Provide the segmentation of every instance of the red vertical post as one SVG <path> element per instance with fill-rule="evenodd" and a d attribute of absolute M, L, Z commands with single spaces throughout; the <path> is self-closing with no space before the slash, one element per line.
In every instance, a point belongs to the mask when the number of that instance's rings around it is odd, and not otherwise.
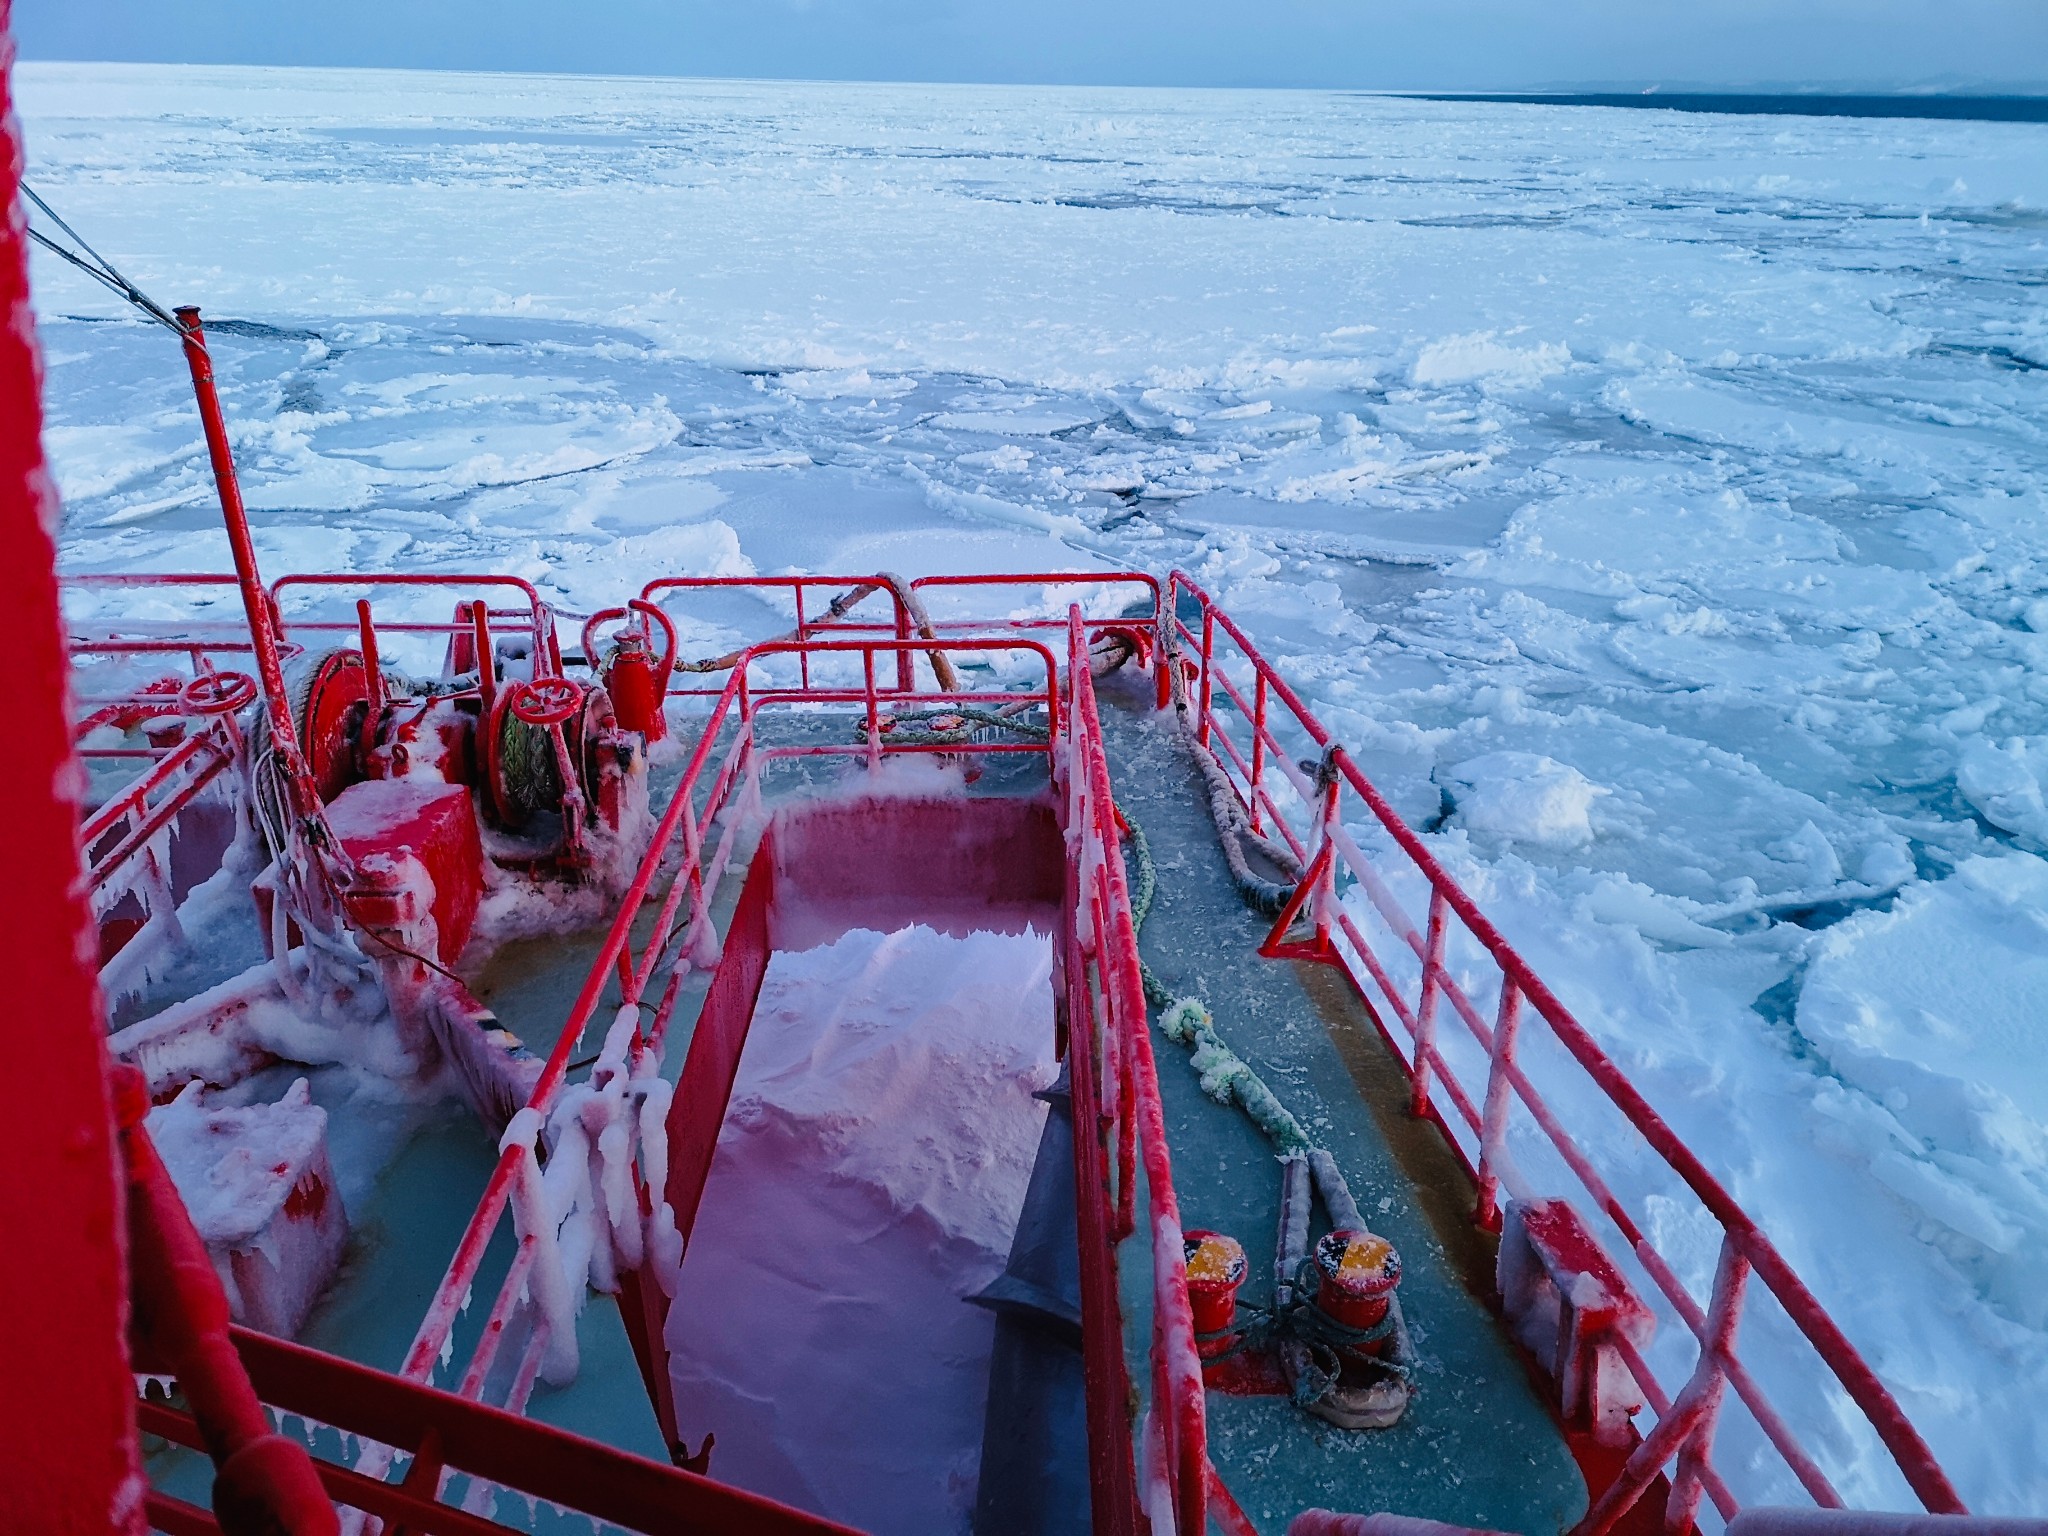
<path fill-rule="evenodd" d="M 1311 916 L 1315 927 L 1317 952 L 1328 959 L 1332 948 L 1331 942 L 1332 914 L 1336 905 L 1336 881 L 1337 861 L 1335 836 L 1341 825 L 1340 799 L 1344 782 L 1333 755 L 1327 766 L 1318 823 L 1322 870 L 1311 897 Z"/>
<path fill-rule="evenodd" d="M 1711 1468 L 1711 1452 L 1728 1380 L 1725 1365 L 1733 1356 L 1750 1267 L 1733 1232 L 1725 1234 L 1708 1315 L 1707 1340 L 1703 1350 L 1712 1362 L 1700 1387 L 1698 1417 L 1681 1447 L 1666 1506 L 1665 1530 L 1680 1536 L 1695 1529 L 1696 1517 L 1705 1489 L 1705 1475 Z"/>
<path fill-rule="evenodd" d="M 1413 1058 L 1411 1066 L 1411 1096 L 1410 1113 L 1417 1118 L 1425 1118 L 1429 1112 L 1436 1009 L 1441 992 L 1441 982 L 1446 933 L 1447 903 L 1441 891 L 1433 885 L 1428 913 L 1424 965 L 1416 1015 Z"/>
<path fill-rule="evenodd" d="M 804 599 L 804 586 L 800 579 L 794 589 L 796 625 L 795 635 L 800 647 L 808 638 Z M 801 685 L 806 691 L 810 688 L 811 682 L 808 664 L 809 651 L 800 649 L 798 653 Z"/>
<path fill-rule="evenodd" d="M 1170 706 L 1172 695 L 1172 670 L 1177 664 L 1177 646 L 1169 644 L 1171 625 L 1176 622 L 1176 585 L 1170 575 L 1167 586 L 1157 594 L 1155 605 L 1153 657 L 1156 689 L 1156 707 L 1162 710 Z"/>
<path fill-rule="evenodd" d="M 879 768 L 882 752 L 882 729 L 879 715 L 875 676 L 875 653 L 872 645 L 863 649 L 864 683 L 868 746 L 868 766 L 871 773 Z M 899 663 L 910 653 L 899 650 Z"/>
<path fill-rule="evenodd" d="M 83 773 L 72 748 L 68 672 L 55 571 L 57 503 L 41 450 L 40 367 L 29 305 L 25 226 L 17 201 L 22 157 L 7 78 L 0 77 L 0 416 L 0 610 L 8 613 L 14 673 L 22 685 L 11 699 L 7 750 L 0 754 L 0 800 L 9 812 L 9 919 L 0 926 L 0 974 L 6 977 L 10 1066 L 35 1089 L 18 1097 L 8 1173 L 0 1182 L 0 1228 L 13 1236 L 11 1261 L 0 1265 L 0 1316 L 8 1319 L 7 1379 L 16 1389 L 0 1394 L 0 1530 L 51 1533 L 139 1533 L 144 1527 L 126 1329 L 124 1221 L 102 1047 L 104 1024 L 77 841 Z M 0 0 L 0 64 L 12 65 L 7 0 Z"/>
<path fill-rule="evenodd" d="M 488 727 L 494 711 L 497 693 L 496 659 L 486 602 L 480 599 L 471 607 L 470 616 L 473 628 L 472 644 L 476 652 L 483 725 Z"/>
<path fill-rule="evenodd" d="M 1264 764 L 1268 693 L 1266 672 L 1262 668 L 1256 673 L 1250 783 L 1247 787 L 1251 829 L 1258 834 L 1264 831 L 1261 803 L 1262 781 Z"/>
<path fill-rule="evenodd" d="M 915 691 L 915 656 L 907 647 L 897 652 L 897 690 L 907 693 Z M 891 583 L 891 590 L 895 608 L 895 634 L 898 641 L 907 641 L 913 636 L 909 612 L 901 592 Z M 869 653 L 870 673 L 872 670 L 873 653 Z"/>
<path fill-rule="evenodd" d="M 1490 1053 L 1490 1069 L 1484 1098 L 1475 1222 L 1488 1231 L 1500 1230 L 1500 1214 L 1498 1202 L 1499 1168 L 1503 1158 L 1510 1091 L 1509 1070 L 1513 1064 L 1523 994 L 1512 978 L 1504 974 Z"/>
<path fill-rule="evenodd" d="M 1197 742 L 1206 747 L 1209 740 L 1212 691 L 1211 673 L 1213 661 L 1214 615 L 1212 609 L 1204 603 L 1201 660 L 1198 700 Z"/>
<path fill-rule="evenodd" d="M 1726 1366 L 1733 1353 L 1750 1266 L 1734 1232 L 1724 1236 L 1698 1359 L 1690 1378 L 1570 1536 L 1607 1536 L 1641 1497 L 1674 1454 L 1680 1465 L 1666 1507 L 1665 1530 L 1679 1536 L 1692 1529 L 1701 1493 L 1701 1478 L 1707 1463 L 1727 1382 Z"/>
<path fill-rule="evenodd" d="M 364 665 L 367 709 L 358 752 L 366 764 L 370 752 L 375 744 L 375 733 L 382 716 L 385 699 L 381 667 L 370 602 L 367 598 L 357 600 L 359 643 Z"/>

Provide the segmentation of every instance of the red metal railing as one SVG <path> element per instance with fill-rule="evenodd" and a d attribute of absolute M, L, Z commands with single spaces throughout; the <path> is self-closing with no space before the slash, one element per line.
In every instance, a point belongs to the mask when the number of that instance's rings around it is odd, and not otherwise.
<path fill-rule="evenodd" d="M 886 575 L 844 576 L 789 575 L 779 576 L 660 578 L 643 586 L 642 601 L 657 602 L 666 594 L 726 590 L 749 592 L 763 598 L 785 594 L 794 609 L 795 624 L 788 638 L 801 641 L 831 635 L 881 634 L 911 642 L 920 632 L 905 594 L 915 601 L 927 593 L 1081 586 L 1103 591 L 1132 586 L 1144 594 L 1147 611 L 1140 616 L 1086 617 L 1083 624 L 1091 637 L 1113 630 L 1140 630 L 1158 643 L 1161 581 L 1149 573 L 1129 570 L 1104 572 L 1047 572 L 925 576 L 897 586 Z M 912 688 L 916 653 L 946 648 L 929 643 L 940 638 L 1038 630 L 1063 633 L 1068 623 L 1064 613 L 1050 612 L 1014 614 L 1005 618 L 931 619 L 927 642 L 900 653 L 897 686 Z M 887 622 L 849 617 L 854 610 L 877 596 L 889 599 L 890 615 Z M 715 697 L 717 688 L 693 688 L 671 679 L 670 697 Z M 799 653 L 799 681 L 810 686 L 809 656 Z M 864 587 L 869 591 L 849 604 L 845 596 Z M 830 611 L 835 598 L 844 604 L 836 616 Z"/>
<path fill-rule="evenodd" d="M 1069 841 L 1069 888 L 1061 958 L 1068 1009 L 1070 1079 L 1073 1086 L 1082 1270 L 1083 1340 L 1095 1530 L 1106 1533 L 1141 1530 L 1143 1514 L 1168 1510 L 1177 1536 L 1205 1536 L 1212 1493 L 1221 1489 L 1207 1461 L 1205 1397 L 1185 1273 L 1183 1243 L 1113 796 L 1089 661 L 1089 634 L 1077 605 L 1069 614 L 1070 725 L 1066 823 Z M 1143 1166 L 1152 1263 L 1148 1485 L 1140 1498 L 1133 1474 L 1122 1325 L 1117 1302 L 1115 1246 L 1133 1230 L 1135 1161 Z M 1234 1506 L 1222 1491 L 1217 1513 Z"/>
<path fill-rule="evenodd" d="M 268 588 L 267 599 L 272 622 L 279 636 L 323 634 L 341 636 L 359 633 L 357 617 L 322 619 L 304 615 L 287 618 L 285 602 L 287 592 L 362 591 L 382 588 L 459 589 L 465 596 L 480 589 L 511 589 L 524 599 L 518 607 L 495 608 L 465 601 L 460 606 L 469 612 L 442 621 L 379 620 L 376 627 L 379 633 L 447 636 L 452 643 L 481 634 L 487 641 L 493 624 L 509 620 L 528 640 L 536 676 L 561 674 L 561 657 L 553 613 L 530 581 L 514 576 L 492 574 L 388 573 L 298 574 L 281 577 Z"/>
<path fill-rule="evenodd" d="M 1654 1424 L 1574 1534 L 1607 1533 L 1666 1468 L 1672 1467 L 1667 1528 L 1687 1529 L 1704 1497 L 1729 1517 L 1739 1506 L 1713 1456 L 1717 1421 L 1728 1388 L 1752 1415 L 1764 1439 L 1818 1506 L 1841 1507 L 1842 1496 L 1763 1390 L 1735 1339 L 1750 1276 L 1757 1277 L 1876 1436 L 1927 1511 L 1956 1514 L 1965 1508 L 1926 1444 L 1875 1373 L 1765 1235 L 1479 909 L 1236 624 L 1186 574 L 1172 574 L 1166 604 L 1190 689 L 1197 740 L 1223 765 L 1256 827 L 1279 836 L 1309 866 L 1302 892 L 1276 931 L 1268 952 L 1314 953 L 1343 969 L 1408 1074 L 1413 1114 L 1432 1120 L 1476 1181 L 1475 1221 L 1498 1228 L 1508 1130 L 1532 1128 L 1554 1152 L 1700 1347 L 1688 1374 L 1661 1378 L 1625 1338 L 1615 1341 L 1655 1416 Z M 1532 1022 L 1554 1040 L 1580 1074 L 1692 1195 L 1721 1232 L 1713 1289 L 1702 1306 L 1523 1066 Z M 1361 814 L 1394 848 L 1396 878 L 1427 888 L 1427 906 L 1419 924 L 1346 828 L 1346 816 Z M 1444 1006 L 1483 1054 L 1484 1080 L 1468 1082 L 1439 1034 Z M 1315 944 L 1281 946 L 1277 937 L 1299 909 L 1315 924 Z M 1480 1004 L 1489 989 L 1459 979 L 1466 962 L 1491 975 L 1491 1019 Z M 1363 903 L 1337 900 L 1339 866 L 1355 878 Z M 1314 778 L 1291 756 L 1305 744 L 1322 757 Z M 1199 632 L 1178 616 L 1183 595 L 1199 607 Z"/>
<path fill-rule="evenodd" d="M 209 633 L 203 621 L 154 619 L 97 612 L 76 624 L 66 643 L 74 677 L 74 732 L 80 758 L 101 770 L 101 785 L 79 831 L 87 884 L 103 924 L 102 953 L 144 954 L 160 937 L 176 943 L 181 930 L 162 834 L 238 760 L 243 749 L 242 711 L 256 699 L 255 681 L 245 673 L 216 667 L 222 657 L 246 663 L 254 648 L 239 614 L 231 626 Z M 62 578 L 63 589 L 102 598 L 129 592 L 192 598 L 209 588 L 236 588 L 234 575 L 182 573 L 89 573 Z M 134 772 L 105 792 L 106 769 L 132 763 Z M 87 744 L 108 727 L 123 733 L 121 744 Z M 131 896 L 139 918 L 113 917 Z"/>
<path fill-rule="evenodd" d="M 658 1054 L 684 981 L 696 965 L 694 936 L 712 932 L 710 902 L 733 856 L 735 826 L 730 822 L 706 858 L 715 826 L 749 776 L 782 759 L 841 755 L 869 758 L 931 752 L 1042 754 L 1053 771 L 1063 721 L 1057 661 L 1050 649 L 1025 637 L 961 637 L 947 642 L 956 652 L 1021 652 L 1040 661 L 1044 680 L 1037 692 L 930 693 L 887 686 L 876 681 L 877 660 L 925 648 L 929 642 L 886 637 L 770 642 L 752 647 L 730 673 L 707 714 L 700 717 L 696 743 L 528 1101 L 526 1141 L 511 1133 L 399 1370 L 404 1380 L 431 1385 L 437 1366 L 451 1359 L 454 1330 L 507 1208 L 539 1209 L 538 1169 L 530 1137 L 560 1096 L 572 1059 L 614 982 L 620 996 L 600 1059 L 624 1069 Z M 535 1298 L 552 1239 L 526 1222 L 477 1344 L 462 1371 L 456 1395 L 480 1402 L 496 1370 L 497 1356 L 506 1339 L 524 1335 L 523 1350 L 510 1373 L 502 1406 L 522 1412 L 549 1344 L 548 1322 Z M 1046 742 L 891 743 L 884 711 L 941 702 L 948 706 L 1029 703 L 1045 712 Z M 859 705 L 866 725 L 859 742 L 762 743 L 756 729 L 767 708 Z M 864 681 L 860 687 L 754 687 L 749 669 L 770 658 L 802 653 L 858 659 Z M 632 931 L 664 874 L 668 881 L 651 930 L 635 955 Z M 379 1478 L 392 1462 L 389 1448 L 371 1446 L 356 1465 L 359 1474 Z M 666 979 L 649 1017 L 648 998 L 666 962 Z M 672 956 L 672 941 L 683 924 L 686 941 Z M 664 1193 L 642 1188 L 651 1205 Z"/>
<path fill-rule="evenodd" d="M 412 1459 L 406 1478 L 394 1484 L 319 1458 L 312 1467 L 333 1506 L 415 1536 L 515 1536 L 522 1529 L 440 1501 L 436 1490 L 453 1475 L 467 1475 L 477 1487 L 505 1487 L 607 1527 L 659 1536 L 858 1536 L 850 1528 L 794 1510 L 729 1485 L 651 1461 L 456 1395 L 401 1380 L 343 1359 L 234 1327 L 227 1331 L 257 1397 L 270 1409 L 356 1437 L 396 1439 Z M 212 1536 L 223 1527 L 197 1507 L 152 1489 L 146 1503 L 152 1528 L 177 1535 Z M 203 1438 L 190 1414 L 147 1398 L 137 1404 L 140 1427 L 177 1444 L 200 1449 Z"/>

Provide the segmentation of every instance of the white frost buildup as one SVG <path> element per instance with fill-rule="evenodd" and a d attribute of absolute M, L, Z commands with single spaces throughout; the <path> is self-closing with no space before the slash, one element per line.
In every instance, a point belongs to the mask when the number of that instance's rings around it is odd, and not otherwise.
<path fill-rule="evenodd" d="M 973 1505 L 993 1319 L 964 1300 L 1002 1271 L 1045 1112 L 1030 1094 L 1054 1076 L 1049 942 L 1038 934 L 950 937 L 916 926 L 886 935 L 858 929 L 821 948 L 771 959 L 667 1327 L 680 1429 L 689 1439 L 716 1432 L 715 1476 L 879 1533 L 964 1531 Z"/>
<path fill-rule="evenodd" d="M 1591 843 L 1596 835 L 1590 813 L 1597 800 L 1610 793 L 1571 767 L 1541 754 L 1500 750 L 1436 771 L 1435 779 L 1452 801 L 1456 821 L 1467 829 L 1508 840 L 1557 848 L 1576 848 Z"/>
<path fill-rule="evenodd" d="M 150 1111 L 145 1125 L 220 1276 L 236 1321 L 283 1337 L 294 1333 L 338 1266 L 348 1230 L 326 1145 L 327 1113 L 311 1101 L 308 1080 L 299 1077 L 278 1102 L 225 1108 L 206 1105 L 204 1085 L 191 1083 L 173 1100 Z"/>
<path fill-rule="evenodd" d="M 236 1245 L 255 1237 L 282 1203 L 306 1162 L 324 1147 L 327 1112 L 311 1102 L 308 1080 L 300 1077 L 277 1103 L 213 1109 L 204 1105 L 202 1084 L 189 1084 L 175 1099 L 150 1111 L 145 1125 L 180 1194 L 201 1237 L 210 1244 Z"/>

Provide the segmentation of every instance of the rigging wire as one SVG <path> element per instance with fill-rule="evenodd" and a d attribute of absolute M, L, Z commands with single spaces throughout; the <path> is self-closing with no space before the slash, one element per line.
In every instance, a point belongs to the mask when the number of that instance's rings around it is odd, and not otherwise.
<path fill-rule="evenodd" d="M 30 224 L 26 231 L 31 240 L 86 274 L 122 298 L 149 319 L 167 328 L 184 340 L 188 334 L 186 326 L 132 282 L 76 232 L 27 182 L 21 182 L 21 192 L 78 247 L 71 249 Z"/>

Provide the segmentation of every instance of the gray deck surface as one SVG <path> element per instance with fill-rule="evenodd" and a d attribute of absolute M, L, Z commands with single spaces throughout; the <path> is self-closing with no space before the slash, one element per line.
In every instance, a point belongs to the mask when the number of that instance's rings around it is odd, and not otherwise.
<path fill-rule="evenodd" d="M 1421 1361 L 1416 1397 L 1402 1423 L 1384 1431 L 1346 1432 L 1309 1417 L 1280 1399 L 1208 1395 L 1211 1460 L 1262 1531 L 1277 1533 L 1304 1507 L 1405 1514 L 1468 1526 L 1553 1536 L 1583 1514 L 1587 1495 L 1576 1465 L 1499 1321 L 1478 1298 L 1491 1270 L 1491 1244 L 1469 1224 L 1470 1186 L 1430 1127 L 1405 1115 L 1405 1079 L 1346 981 L 1328 966 L 1261 959 L 1255 950 L 1271 923 L 1246 909 L 1233 887 L 1206 807 L 1203 785 L 1170 715 L 1152 712 L 1144 687 L 1113 677 L 1100 690 L 1117 802 L 1148 834 L 1160 883 L 1141 950 L 1167 988 L 1204 999 L 1221 1034 L 1337 1159 L 1369 1224 L 1398 1247 L 1404 1261 L 1403 1304 Z M 1267 1141 L 1241 1110 L 1206 1098 L 1181 1046 L 1152 1031 L 1183 1222 L 1232 1233 L 1253 1261 L 1243 1300 L 1267 1303 L 1279 1202 L 1278 1168 Z M 1124 1300 L 1134 1369 L 1141 1367 L 1150 1318 L 1144 1223 L 1124 1250 Z"/>

